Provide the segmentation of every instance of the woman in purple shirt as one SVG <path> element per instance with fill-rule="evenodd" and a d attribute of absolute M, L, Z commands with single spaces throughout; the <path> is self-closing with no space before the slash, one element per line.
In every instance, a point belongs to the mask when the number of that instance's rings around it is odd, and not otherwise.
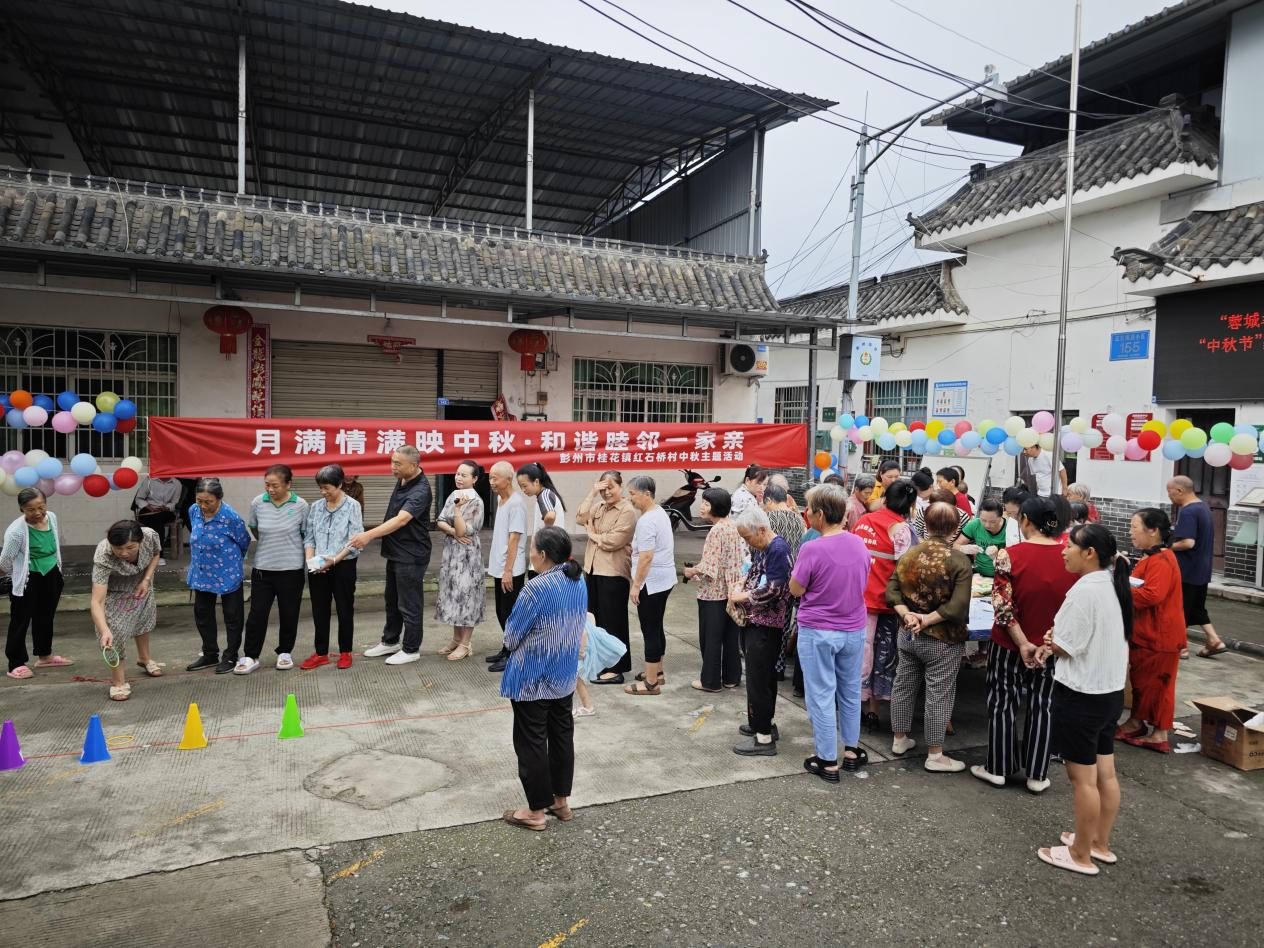
<path fill-rule="evenodd" d="M 867 615 L 864 599 L 871 559 L 862 539 L 844 529 L 848 498 L 843 488 L 828 484 L 815 487 L 807 493 L 807 520 L 820 537 L 801 547 L 788 584 L 792 594 L 800 598 L 798 658 L 803 669 L 806 703 L 812 725 L 816 755 L 804 760 L 805 769 L 829 782 L 839 781 L 838 736 L 840 730 L 844 746 L 842 769 L 852 771 L 867 763 L 867 754 L 859 746 L 861 677 Z"/>

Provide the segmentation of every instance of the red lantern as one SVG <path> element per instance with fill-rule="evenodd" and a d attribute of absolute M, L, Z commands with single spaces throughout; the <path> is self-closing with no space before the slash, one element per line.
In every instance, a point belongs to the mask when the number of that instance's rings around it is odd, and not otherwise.
<path fill-rule="evenodd" d="M 239 306 L 223 305 L 216 305 L 207 310 L 203 318 L 206 327 L 220 336 L 220 352 L 227 358 L 237 352 L 237 342 L 235 337 L 248 331 L 254 322 L 249 312 Z"/>
<path fill-rule="evenodd" d="M 549 344 L 547 335 L 542 331 L 530 329 L 519 329 L 510 334 L 508 341 L 511 350 L 521 355 L 520 366 L 523 372 L 531 372 L 535 370 L 535 355 L 547 352 Z"/>

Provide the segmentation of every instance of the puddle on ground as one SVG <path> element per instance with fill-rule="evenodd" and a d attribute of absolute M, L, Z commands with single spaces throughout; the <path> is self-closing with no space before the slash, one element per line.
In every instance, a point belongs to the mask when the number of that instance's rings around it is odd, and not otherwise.
<path fill-rule="evenodd" d="M 368 810 L 383 809 L 409 798 L 417 797 L 448 785 L 453 775 L 443 763 L 427 758 L 395 754 L 378 750 L 363 750 L 346 755 L 311 773 L 303 782 L 304 789 L 318 797 L 347 803 Z"/>

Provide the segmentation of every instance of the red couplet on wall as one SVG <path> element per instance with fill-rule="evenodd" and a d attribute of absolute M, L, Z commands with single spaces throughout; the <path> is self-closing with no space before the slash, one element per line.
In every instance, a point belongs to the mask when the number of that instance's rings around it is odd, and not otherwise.
<path fill-rule="evenodd" d="M 463 460 L 472 460 L 486 468 L 503 459 L 517 467 L 532 460 L 542 462 L 550 471 L 690 467 L 743 467 L 753 462 L 768 467 L 800 467 L 805 463 L 807 440 L 805 425 L 717 424 L 600 424 L 500 421 L 477 422 L 382 419 L 149 418 L 151 475 L 176 477 L 223 476 L 258 476 L 271 464 L 287 464 L 297 474 L 313 474 L 326 464 L 339 463 L 348 474 L 389 474 L 390 455 L 405 444 L 417 447 L 424 470 L 433 474 L 453 473 Z"/>

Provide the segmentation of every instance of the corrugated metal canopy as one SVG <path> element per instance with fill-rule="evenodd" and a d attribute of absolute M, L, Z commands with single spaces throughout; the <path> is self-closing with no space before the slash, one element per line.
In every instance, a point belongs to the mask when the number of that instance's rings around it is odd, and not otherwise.
<path fill-rule="evenodd" d="M 237 35 L 245 35 L 248 67 L 248 191 L 277 197 L 510 225 L 521 224 L 525 199 L 526 89 L 536 88 L 535 227 L 576 234 L 599 226 L 599 210 L 646 166 L 705 160 L 758 126 L 771 128 L 833 103 L 785 93 L 333 0 L 6 0 L 0 9 L 5 40 L 63 114 L 93 174 L 236 191 Z"/>

